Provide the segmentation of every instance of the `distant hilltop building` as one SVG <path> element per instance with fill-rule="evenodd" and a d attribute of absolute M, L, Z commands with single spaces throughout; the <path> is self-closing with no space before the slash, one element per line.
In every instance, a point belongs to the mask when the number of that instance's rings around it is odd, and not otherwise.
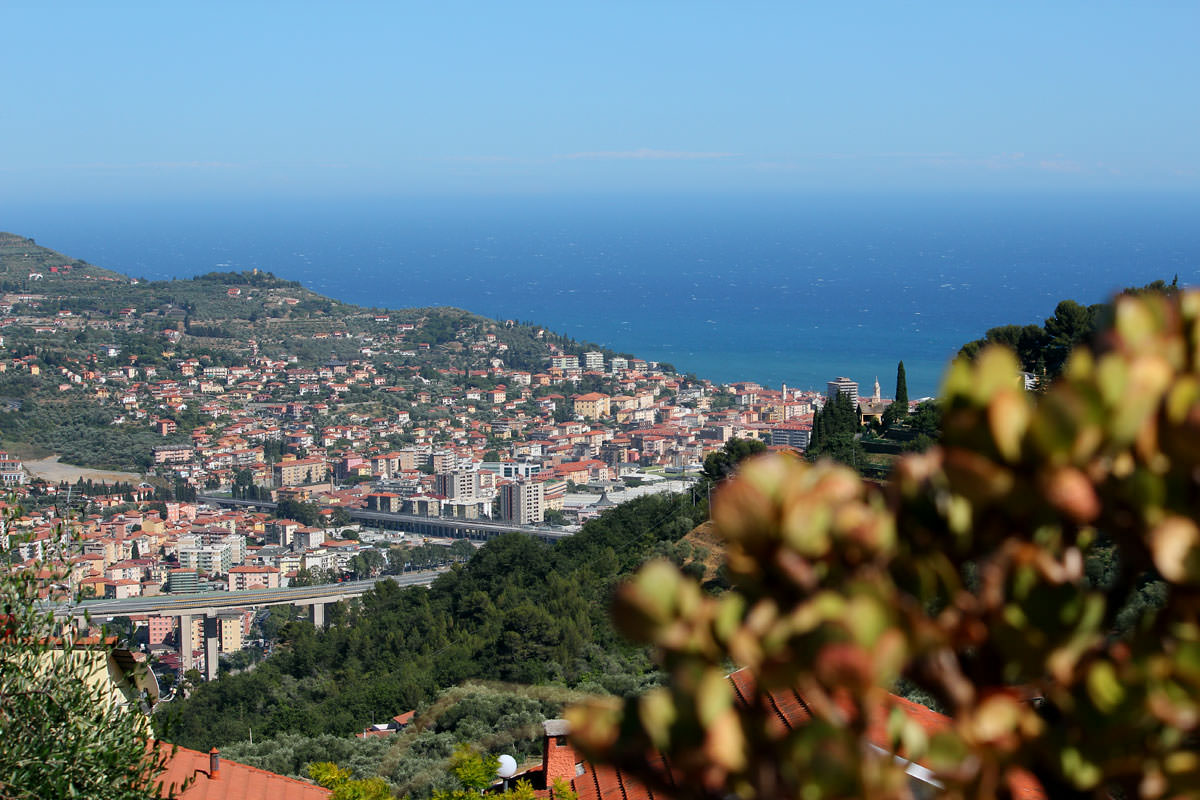
<path fill-rule="evenodd" d="M 848 396 L 851 401 L 852 405 L 857 405 L 859 397 L 859 384 L 847 377 L 842 376 L 827 382 L 827 391 L 826 396 L 829 401 L 834 401 L 839 393 Z"/>

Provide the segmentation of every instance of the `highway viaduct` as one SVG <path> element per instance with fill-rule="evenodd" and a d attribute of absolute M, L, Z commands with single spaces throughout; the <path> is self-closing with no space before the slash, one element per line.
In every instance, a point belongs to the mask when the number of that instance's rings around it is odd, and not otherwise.
<path fill-rule="evenodd" d="M 481 519 L 458 519 L 386 512 L 376 512 L 359 509 L 347 509 L 351 519 L 378 527 L 400 530 L 410 533 L 424 536 L 484 540 L 509 532 L 520 532 L 552 543 L 573 535 L 573 531 Z M 260 500 L 245 500 L 213 495 L 199 495 L 196 502 L 227 507 L 254 508 L 273 511 L 277 506 L 275 502 Z"/>
<path fill-rule="evenodd" d="M 311 586 L 219 592 L 204 592 L 129 598 L 117 600 L 106 599 L 47 605 L 43 610 L 52 610 L 56 617 L 81 621 L 85 619 L 140 614 L 153 614 L 179 617 L 179 648 L 184 670 L 194 666 L 192 649 L 190 645 L 193 620 L 198 616 L 204 620 L 203 627 L 206 679 L 213 680 L 217 676 L 219 629 L 218 615 L 220 610 L 288 604 L 308 606 L 313 625 L 324 626 L 325 608 L 328 604 L 360 596 L 384 581 L 392 581 L 401 586 L 428 585 L 445 569 L 410 572 L 400 575 L 387 575 L 372 579 Z"/>

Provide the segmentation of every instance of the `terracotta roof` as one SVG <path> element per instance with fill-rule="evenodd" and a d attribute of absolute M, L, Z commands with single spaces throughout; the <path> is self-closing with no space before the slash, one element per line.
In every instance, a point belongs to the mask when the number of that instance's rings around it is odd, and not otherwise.
<path fill-rule="evenodd" d="M 584 762 L 583 773 L 576 776 L 571 783 L 580 800 L 668 800 L 662 792 L 653 792 L 641 782 L 617 768 Z M 803 724 L 812 716 L 802 697 L 794 690 L 766 692 L 765 699 L 774 716 L 773 723 L 780 732 Z M 911 718 L 918 722 L 930 735 L 950 726 L 949 718 L 924 706 L 893 695 L 889 707 L 899 707 Z M 1024 800 L 1044 800 L 1048 796 L 1032 773 L 1017 771 L 1008 780 L 1009 788 L 1013 795 Z M 754 676 L 744 668 L 727 676 L 735 691 L 738 705 L 747 705 L 753 701 L 757 688 Z M 886 748 L 889 739 L 886 728 L 887 709 L 882 710 L 870 723 L 867 734 L 880 746 Z M 664 777 L 672 786 L 686 780 L 658 752 L 647 757 L 648 764 L 665 771 Z M 545 781 L 536 769 L 528 771 L 537 787 L 539 777 L 544 787 Z M 546 797 L 549 793 L 544 790 L 538 792 L 539 797 Z"/>
<path fill-rule="evenodd" d="M 273 800 L 324 800 L 333 794 L 330 790 L 305 782 L 221 758 L 217 777 L 210 776 L 210 755 L 178 746 L 167 762 L 166 769 L 158 778 L 159 797 L 177 797 L 182 800 L 257 800 L 264 797 Z M 188 778 L 193 780 L 180 794 L 172 795 L 172 787 L 176 791 Z"/>

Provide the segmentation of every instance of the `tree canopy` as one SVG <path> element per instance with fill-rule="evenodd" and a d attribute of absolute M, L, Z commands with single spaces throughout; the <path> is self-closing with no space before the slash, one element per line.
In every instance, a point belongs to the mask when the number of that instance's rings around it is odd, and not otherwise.
<path fill-rule="evenodd" d="M 899 361 L 897 366 L 896 389 L 892 406 L 896 408 L 896 415 L 900 417 L 908 416 L 909 411 L 908 406 L 909 402 L 905 369 L 903 361 Z"/>
<path fill-rule="evenodd" d="M 13 572 L 7 565 L 0 566 L 0 602 L 4 615 L 0 638 L 0 728 L 3 732 L 3 744 L 0 748 L 0 795 L 5 798 L 84 797 L 106 800 L 133 800 L 155 797 L 154 778 L 161 772 L 168 750 L 151 743 L 147 721 L 136 704 L 131 708 L 113 699 L 107 680 L 95 681 L 96 663 L 107 664 L 108 648 L 100 642 L 78 643 L 71 627 L 58 631 L 52 615 L 35 609 L 39 584 L 38 569 Z M 107 668 L 100 667 L 100 674 L 107 677 Z"/>
<path fill-rule="evenodd" d="M 720 482 L 734 473 L 741 462 L 749 457 L 766 451 L 766 446 L 762 441 L 755 439 L 745 439 L 734 437 L 725 443 L 721 449 L 708 454 L 705 459 L 702 472 L 703 476 L 713 483 Z"/>
<path fill-rule="evenodd" d="M 189 699 L 173 701 L 155 716 L 155 725 L 171 741 L 200 750 L 244 740 L 289 732 L 309 735 L 355 733 L 373 719 L 385 719 L 434 699 L 439 690 L 473 678 L 532 684 L 554 682 L 623 694 L 643 688 L 652 677 L 644 649 L 622 642 L 608 622 L 606 608 L 614 584 L 653 555 L 676 556 L 671 546 L 700 522 L 705 508 L 685 496 L 651 495 L 616 506 L 553 547 L 518 532 L 497 537 L 426 589 L 383 582 L 356 602 L 329 608 L 325 629 L 316 629 L 306 621 L 288 621 L 279 632 L 282 644 L 253 669 L 200 685 Z M 422 548 L 407 552 L 397 549 L 393 567 L 401 567 Z M 430 545 L 446 560 L 467 556 Z"/>
<path fill-rule="evenodd" d="M 827 458 L 857 468 L 866 462 L 865 453 L 858 439 L 861 423 L 855 404 L 847 394 L 839 392 L 825 403 L 815 416 L 811 436 L 806 455 L 809 459 Z"/>

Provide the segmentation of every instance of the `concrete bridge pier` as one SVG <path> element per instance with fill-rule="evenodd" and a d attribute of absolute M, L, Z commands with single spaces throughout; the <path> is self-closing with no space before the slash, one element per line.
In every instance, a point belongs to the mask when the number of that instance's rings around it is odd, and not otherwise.
<path fill-rule="evenodd" d="M 181 661 L 182 671 L 185 672 L 194 667 L 192 640 L 193 622 L 193 614 L 183 614 L 178 617 L 179 626 L 177 640 L 177 646 Z"/>
<path fill-rule="evenodd" d="M 205 651 L 206 680 L 211 681 L 217 678 L 219 662 L 219 620 L 215 612 L 207 614 L 204 618 L 203 632 Z"/>
<path fill-rule="evenodd" d="M 325 625 L 325 603 L 314 602 L 309 607 L 310 619 L 315 628 L 323 628 Z"/>

